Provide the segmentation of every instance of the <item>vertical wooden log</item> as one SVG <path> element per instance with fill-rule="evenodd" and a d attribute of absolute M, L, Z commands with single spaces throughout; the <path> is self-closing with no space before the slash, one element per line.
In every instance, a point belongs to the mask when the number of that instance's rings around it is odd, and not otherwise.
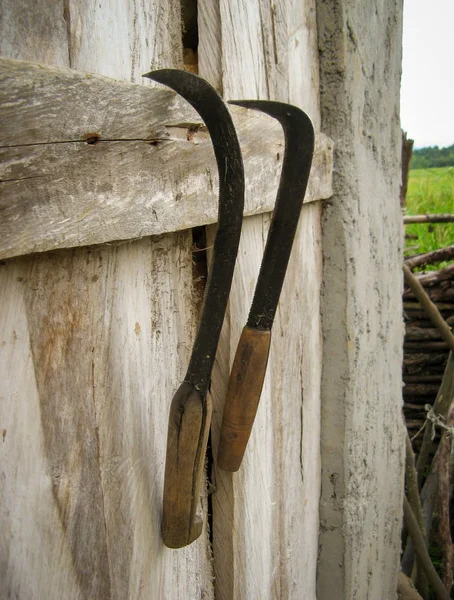
<path fill-rule="evenodd" d="M 402 420 L 402 348 L 403 332 L 401 312 L 402 277 L 401 272 L 403 230 L 399 194 L 401 167 L 401 132 L 399 118 L 399 97 L 402 41 L 402 2 L 384 0 L 377 11 L 372 3 L 359 3 L 354 0 L 316 0 L 320 55 L 320 93 L 323 131 L 332 137 L 335 147 L 334 195 L 323 211 L 323 284 L 322 292 L 323 356 L 321 436 L 322 458 L 322 480 L 317 593 L 320 600 L 335 598 L 394 598 L 396 594 L 402 514 L 404 459 L 404 430 Z"/>
<path fill-rule="evenodd" d="M 0 488 L 0 577 L 3 591 L 8 597 L 84 599 L 133 598 L 212 598 L 211 569 L 207 534 L 189 548 L 174 553 L 162 545 L 160 527 L 168 408 L 187 364 L 197 318 L 192 283 L 192 236 L 188 231 L 153 239 L 23 257 L 7 261 L 0 266 L 0 395 L 0 426 L 2 430 L 2 484 Z M 3 29 L 1 50 L 6 56 L 63 65 L 139 83 L 141 73 L 153 66 L 180 66 L 182 59 L 179 2 L 147 2 L 103 3 L 71 0 L 56 7 L 51 3 L 3 3 L 8 27 Z"/>
<path fill-rule="evenodd" d="M 407 133 L 402 130 L 402 165 L 401 169 L 402 173 L 402 178 L 400 192 L 400 206 L 404 209 L 406 205 L 406 200 L 410 167 L 412 155 L 414 140 L 407 138 Z"/>
<path fill-rule="evenodd" d="M 213 545 L 217 595 L 221 600 L 247 598 L 315 598 L 315 579 L 318 543 L 318 502 L 320 490 L 320 461 L 319 438 L 321 347 L 319 291 L 321 279 L 320 205 L 313 203 L 304 207 L 272 334 L 271 352 L 259 409 L 243 463 L 239 471 L 233 475 L 216 469 L 216 492 L 213 496 Z M 307 110 L 317 127 L 319 123 L 318 94 L 318 60 L 313 2 L 300 4 L 292 1 L 227 3 L 221 0 L 219 4 L 219 21 L 205 19 L 199 22 L 199 56 L 200 74 L 215 83 L 220 74 L 225 98 L 267 98 L 291 102 Z M 213 446 L 216 454 L 227 381 L 241 330 L 246 321 L 262 257 L 271 215 L 245 218 L 227 320 L 222 333 L 211 391 L 213 398 Z M 222 73 L 215 74 L 213 62 L 204 71 L 203 36 L 220 41 L 222 52 Z M 211 2 L 199 2 L 200 12 L 205 15 Z"/>

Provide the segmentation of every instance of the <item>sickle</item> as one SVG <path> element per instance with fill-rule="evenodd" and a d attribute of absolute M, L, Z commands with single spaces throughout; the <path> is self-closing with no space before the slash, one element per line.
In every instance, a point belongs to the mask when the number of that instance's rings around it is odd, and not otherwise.
<path fill-rule="evenodd" d="M 244 203 L 244 175 L 242 158 L 238 139 L 228 109 L 219 95 L 206 81 L 191 73 L 174 69 L 165 69 L 149 73 L 145 76 L 171 87 L 191 104 L 204 120 L 212 139 L 219 175 L 219 196 L 218 229 L 214 243 L 212 263 L 206 288 L 199 327 L 185 378 L 172 399 L 169 418 L 163 504 L 162 536 L 165 544 L 171 548 L 178 548 L 190 544 L 202 533 L 202 519 L 195 514 L 199 498 L 212 409 L 207 393 L 216 352 L 229 294 L 240 237 Z"/>
<path fill-rule="evenodd" d="M 285 149 L 282 169 L 275 207 L 268 235 L 264 254 L 247 323 L 242 332 L 236 353 L 229 381 L 224 411 L 218 455 L 218 464 L 223 470 L 236 471 L 240 467 L 258 407 L 267 365 L 273 323 L 308 182 L 314 147 L 314 131 L 310 119 L 301 109 L 288 104 L 272 101 L 246 100 L 229 103 L 264 112 L 278 120 L 282 125 L 285 136 Z"/>

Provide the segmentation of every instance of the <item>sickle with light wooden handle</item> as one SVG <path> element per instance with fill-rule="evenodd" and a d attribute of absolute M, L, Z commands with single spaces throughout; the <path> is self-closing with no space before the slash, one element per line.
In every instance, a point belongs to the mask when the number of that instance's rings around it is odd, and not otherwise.
<path fill-rule="evenodd" d="M 179 548 L 192 543 L 202 532 L 202 519 L 196 515 L 204 466 L 204 460 L 211 418 L 211 406 L 207 393 L 223 320 L 228 300 L 241 231 L 244 202 L 244 173 L 240 147 L 229 111 L 218 93 L 205 81 L 194 74 L 174 69 L 164 69 L 148 73 L 147 77 L 171 87 L 193 106 L 205 122 L 213 143 L 219 174 L 219 197 L 218 228 L 213 248 L 213 258 L 206 288 L 199 327 L 185 378 L 172 400 L 169 416 L 163 506 L 162 534 L 164 543 L 171 548 Z"/>
<path fill-rule="evenodd" d="M 229 102 L 236 105 L 261 111 L 277 119 L 283 127 L 285 138 L 285 151 L 277 198 L 254 296 L 247 323 L 242 332 L 231 371 L 225 405 L 217 461 L 221 469 L 228 471 L 237 471 L 241 465 L 257 411 L 266 371 L 271 338 L 271 331 L 308 182 L 314 147 L 314 131 L 310 119 L 301 109 L 288 104 L 271 101 L 246 100 Z"/>

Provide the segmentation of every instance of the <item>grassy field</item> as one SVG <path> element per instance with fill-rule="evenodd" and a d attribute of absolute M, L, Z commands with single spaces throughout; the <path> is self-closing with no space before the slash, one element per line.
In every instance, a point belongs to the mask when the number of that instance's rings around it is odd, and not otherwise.
<path fill-rule="evenodd" d="M 409 215 L 445 213 L 454 213 L 454 166 L 444 168 L 438 168 L 411 170 L 409 179 L 406 210 L 405 214 Z M 417 247 L 407 253 L 405 257 L 437 249 L 454 244 L 454 222 L 444 224 L 421 224 L 405 225 L 405 233 L 417 237 L 417 239 L 406 239 L 406 248 Z M 435 270 L 447 264 L 433 265 Z"/>

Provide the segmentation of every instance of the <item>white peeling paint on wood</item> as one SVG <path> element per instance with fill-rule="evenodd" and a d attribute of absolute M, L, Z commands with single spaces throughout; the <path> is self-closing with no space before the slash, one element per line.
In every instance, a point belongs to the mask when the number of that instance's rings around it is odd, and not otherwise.
<path fill-rule="evenodd" d="M 0 258 L 67 247 L 95 244 L 160 234 L 215 222 L 217 218 L 217 169 L 210 139 L 205 129 L 197 130 L 200 118 L 190 106 L 172 92 L 123 83 L 70 70 L 54 69 L 25 62 L 2 59 L 0 63 L 0 193 Z M 283 152 L 283 135 L 280 127 L 272 118 L 232 106 L 232 112 L 241 142 L 247 177 L 246 215 L 269 211 L 273 208 Z M 332 145 L 327 136 L 317 136 L 316 149 L 306 201 L 329 197 L 331 193 Z M 94 144 L 86 143 L 87 139 L 100 141 Z"/>
<path fill-rule="evenodd" d="M 315 599 L 318 540 L 320 480 L 320 390 L 322 346 L 320 316 L 321 254 L 320 203 L 304 205 L 273 330 L 268 371 L 256 420 L 241 469 L 233 475 L 215 468 L 216 492 L 213 497 L 214 531 L 213 547 L 216 579 L 216 595 L 223 600 L 247 598 L 274 598 Z M 228 3 L 220 0 L 221 27 L 214 25 L 212 35 L 218 35 L 222 45 L 223 90 L 227 98 L 268 98 L 292 102 L 307 110 L 318 128 L 320 120 L 317 77 L 318 55 L 316 40 L 314 2 L 306 2 L 302 8 L 289 1 Z M 222 333 L 211 391 L 213 398 L 213 441 L 215 457 L 228 377 L 241 330 L 246 321 L 270 222 L 270 214 L 245 219 L 227 318 Z M 201 71 L 202 76 L 216 77 L 210 69 L 208 74 Z"/>
<path fill-rule="evenodd" d="M 106 599 L 143 598 L 157 600 L 168 597 L 183 599 L 213 598 L 210 552 L 207 530 L 195 544 L 177 553 L 163 547 L 160 531 L 164 462 L 169 404 L 186 368 L 195 329 L 197 300 L 192 285 L 192 233 L 182 232 L 113 246 L 74 249 L 10 259 L 0 266 L 1 395 L 0 418 L 2 461 L 0 561 L 2 588 L 6 595 L 28 600 L 34 598 Z M 174 63 L 168 49 L 180 43 L 180 23 L 168 3 L 143 2 L 140 9 L 154 16 L 147 34 L 154 48 L 143 52 L 136 68 L 130 46 L 135 34 L 130 29 L 138 3 L 111 3 L 107 19 L 93 17 L 94 6 L 81 0 L 59 5 L 61 20 L 65 9 L 68 38 L 73 45 L 62 48 L 75 67 L 134 80 L 142 66 L 158 59 L 158 66 Z M 37 20 L 20 20 L 22 12 L 10 7 L 9 19 L 15 22 L 9 42 L 2 45 L 5 55 L 54 64 L 55 52 L 44 52 L 45 43 L 31 43 L 32 36 L 43 37 L 55 15 L 50 8 L 36 16 L 32 3 L 26 3 Z M 107 54 L 102 38 L 117 18 L 127 34 L 109 38 L 117 45 Z M 18 31 L 28 53 L 20 53 Z M 206 515 L 206 500 L 201 511 Z"/>

